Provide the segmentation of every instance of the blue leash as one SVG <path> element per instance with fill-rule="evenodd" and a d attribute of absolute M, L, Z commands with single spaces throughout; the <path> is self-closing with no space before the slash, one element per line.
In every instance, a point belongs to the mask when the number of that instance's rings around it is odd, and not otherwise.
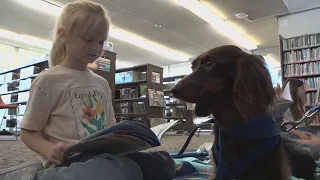
<path fill-rule="evenodd" d="M 281 124 L 281 130 L 284 132 L 289 132 L 290 130 L 298 128 L 298 126 L 302 123 L 307 119 L 313 117 L 320 109 L 320 104 L 316 103 L 318 104 L 314 106 L 307 111 L 299 121 L 297 121 L 285 122 Z"/>

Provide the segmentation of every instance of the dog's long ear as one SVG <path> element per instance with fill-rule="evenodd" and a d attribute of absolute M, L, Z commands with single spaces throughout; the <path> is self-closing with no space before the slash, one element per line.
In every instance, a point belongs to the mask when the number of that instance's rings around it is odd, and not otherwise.
<path fill-rule="evenodd" d="M 274 100 L 275 93 L 272 84 L 271 77 L 269 71 L 266 66 L 264 59 L 256 55 L 246 54 L 248 53 L 244 53 L 238 57 L 237 62 L 236 76 L 235 81 L 233 85 L 233 96 L 232 94 L 233 101 L 236 107 L 243 118 L 246 119 L 250 116 L 268 111 Z"/>
<path fill-rule="evenodd" d="M 203 103 L 196 103 L 195 108 L 195 115 L 198 117 L 205 117 L 210 115 L 211 113 L 211 112 L 207 104 Z"/>

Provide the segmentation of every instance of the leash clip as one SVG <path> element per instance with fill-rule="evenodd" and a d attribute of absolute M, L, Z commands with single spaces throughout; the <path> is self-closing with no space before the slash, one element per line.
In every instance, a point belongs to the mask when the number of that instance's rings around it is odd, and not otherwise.
<path fill-rule="evenodd" d="M 281 130 L 284 132 L 288 132 L 293 129 L 297 129 L 299 125 L 303 123 L 306 119 L 311 118 L 317 113 L 319 112 L 320 108 L 320 104 L 318 101 L 318 103 L 307 111 L 300 120 L 293 122 L 285 122 L 281 124 Z"/>

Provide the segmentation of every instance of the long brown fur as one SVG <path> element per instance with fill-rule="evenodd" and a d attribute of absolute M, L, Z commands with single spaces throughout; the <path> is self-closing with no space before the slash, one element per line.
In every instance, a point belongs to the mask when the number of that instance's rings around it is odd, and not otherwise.
<path fill-rule="evenodd" d="M 246 53 L 236 46 L 221 46 L 210 50 L 202 54 L 193 61 L 192 66 L 193 72 L 180 81 L 172 90 L 174 96 L 188 102 L 196 103 L 196 116 L 206 116 L 213 114 L 216 120 L 215 129 L 219 127 L 223 128 L 226 133 L 225 142 L 225 161 L 230 162 L 237 158 L 249 148 L 262 141 L 260 140 L 250 140 L 232 136 L 227 134 L 231 132 L 232 126 L 239 123 L 245 123 L 250 116 L 269 112 L 271 106 L 275 98 L 275 92 L 272 85 L 270 74 L 262 57 Z M 239 180 L 290 180 L 290 170 L 287 155 L 281 142 L 273 151 L 262 158 L 260 162 L 252 165 Z M 215 130 L 215 142 L 219 142 L 219 137 Z"/>

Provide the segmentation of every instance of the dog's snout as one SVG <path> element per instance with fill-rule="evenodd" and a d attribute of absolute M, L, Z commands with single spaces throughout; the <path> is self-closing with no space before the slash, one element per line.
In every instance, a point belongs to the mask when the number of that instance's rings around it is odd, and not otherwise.
<path fill-rule="evenodd" d="M 174 96 L 178 98 L 180 95 L 181 93 L 182 95 L 182 88 L 177 86 L 174 86 L 171 90 L 171 91 L 173 95 Z"/>

